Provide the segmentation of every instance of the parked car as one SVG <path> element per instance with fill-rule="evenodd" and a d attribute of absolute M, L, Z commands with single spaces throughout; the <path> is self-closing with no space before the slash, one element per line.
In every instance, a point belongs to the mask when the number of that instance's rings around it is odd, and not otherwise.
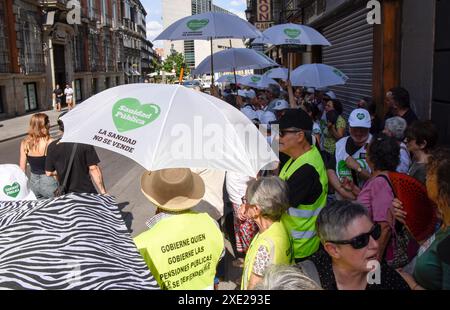
<path fill-rule="evenodd" d="M 185 81 L 183 82 L 183 86 L 197 90 L 202 91 L 203 89 L 201 82 L 197 80 L 193 80 L 191 81 Z"/>

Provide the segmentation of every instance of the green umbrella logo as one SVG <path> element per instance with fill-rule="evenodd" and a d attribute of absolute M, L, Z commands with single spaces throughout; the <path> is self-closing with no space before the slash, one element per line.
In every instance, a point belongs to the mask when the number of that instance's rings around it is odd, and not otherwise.
<path fill-rule="evenodd" d="M 261 79 L 261 77 L 256 76 L 252 76 L 251 79 L 252 82 L 256 83 L 260 81 Z"/>
<path fill-rule="evenodd" d="M 206 26 L 209 22 L 209 20 L 208 19 L 204 19 L 200 20 L 195 19 L 193 20 L 189 20 L 191 21 L 187 22 L 187 27 L 193 31 L 196 31 Z"/>
<path fill-rule="evenodd" d="M 294 29 L 286 28 L 285 30 L 284 28 L 284 33 L 289 37 L 292 39 L 294 39 L 298 37 L 300 35 L 301 31 L 298 29 Z"/>
<path fill-rule="evenodd" d="M 357 117 L 359 120 L 363 120 L 365 117 L 364 113 L 357 113 Z"/>
<path fill-rule="evenodd" d="M 116 127 L 119 132 L 123 132 L 131 130 L 147 125 L 155 120 L 159 117 L 160 113 L 160 106 L 153 104 L 141 104 L 140 101 L 134 98 L 124 98 L 115 103 L 112 110 L 112 115 L 113 121 Z"/>
<path fill-rule="evenodd" d="M 20 191 L 20 187 L 19 183 L 15 182 L 11 185 L 8 185 L 4 186 L 3 191 L 6 195 L 12 197 L 12 198 L 16 198 L 18 195 Z"/>

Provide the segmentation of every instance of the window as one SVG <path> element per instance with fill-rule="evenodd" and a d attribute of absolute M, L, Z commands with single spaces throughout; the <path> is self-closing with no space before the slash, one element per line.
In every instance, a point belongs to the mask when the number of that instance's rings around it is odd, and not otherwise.
<path fill-rule="evenodd" d="M 0 1 L 0 72 L 3 73 L 8 73 L 9 71 L 9 49 L 7 45 L 8 40 L 7 35 L 6 25 L 4 12 L 5 14 L 4 7 L 4 1 Z"/>
<path fill-rule="evenodd" d="M 4 113 L 5 112 L 3 104 L 3 99 L 4 87 L 2 86 L 0 86 L 0 113 Z"/>
<path fill-rule="evenodd" d="M 37 100 L 37 96 L 36 83 L 24 83 L 24 97 L 25 111 L 32 111 L 37 109 L 38 107 Z"/>
<path fill-rule="evenodd" d="M 36 13 L 27 12 L 18 24 L 18 30 L 19 52 L 20 50 L 19 58 L 21 73 L 28 74 L 38 72 L 45 72 L 44 58 L 41 39 L 42 35 L 41 29 L 38 23 L 39 18 Z"/>
<path fill-rule="evenodd" d="M 75 95 L 76 103 L 78 103 L 82 101 L 82 82 L 81 84 L 82 80 L 80 79 L 76 79 L 75 82 Z"/>

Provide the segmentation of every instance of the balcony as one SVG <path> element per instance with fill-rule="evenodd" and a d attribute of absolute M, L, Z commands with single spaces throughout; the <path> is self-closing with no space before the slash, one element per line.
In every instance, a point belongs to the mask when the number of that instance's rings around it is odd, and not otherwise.
<path fill-rule="evenodd" d="M 66 5 L 68 1 L 69 0 L 38 0 L 38 5 L 41 7 L 49 8 L 53 8 L 57 9 L 64 10 L 66 9 Z"/>

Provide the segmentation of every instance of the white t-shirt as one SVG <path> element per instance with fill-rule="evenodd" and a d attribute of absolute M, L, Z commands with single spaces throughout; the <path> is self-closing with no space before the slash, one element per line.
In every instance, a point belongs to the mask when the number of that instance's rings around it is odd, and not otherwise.
<path fill-rule="evenodd" d="M 66 99 L 72 99 L 73 95 L 73 89 L 69 87 L 70 88 L 65 88 L 64 93 L 66 95 Z"/>
<path fill-rule="evenodd" d="M 242 175 L 234 172 L 228 171 L 226 174 L 226 189 L 228 193 L 230 201 L 234 204 L 241 205 L 242 203 L 241 198 L 245 195 L 247 188 L 247 184 L 251 179 L 251 177 Z"/>

